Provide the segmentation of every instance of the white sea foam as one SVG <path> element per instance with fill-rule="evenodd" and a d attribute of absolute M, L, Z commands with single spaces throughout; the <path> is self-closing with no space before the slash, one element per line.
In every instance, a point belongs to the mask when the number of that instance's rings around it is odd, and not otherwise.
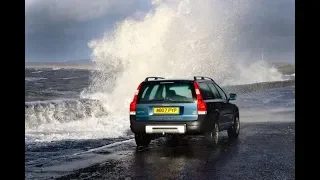
<path fill-rule="evenodd" d="M 25 81 L 35 81 L 44 80 L 48 78 L 36 77 L 25 77 Z"/>

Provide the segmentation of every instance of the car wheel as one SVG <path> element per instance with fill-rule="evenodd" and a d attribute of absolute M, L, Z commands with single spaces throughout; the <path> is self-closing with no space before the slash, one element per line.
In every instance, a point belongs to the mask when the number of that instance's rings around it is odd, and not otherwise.
<path fill-rule="evenodd" d="M 135 140 L 136 144 L 138 147 L 143 146 L 147 146 L 149 145 L 151 141 L 151 137 L 149 135 L 142 133 L 136 133 L 135 136 Z"/>
<path fill-rule="evenodd" d="M 233 125 L 229 128 L 227 132 L 228 132 L 228 137 L 231 138 L 237 138 L 239 136 L 240 128 L 240 121 L 238 116 L 235 116 Z"/>
<path fill-rule="evenodd" d="M 211 131 L 211 133 L 210 131 L 207 135 L 207 140 L 209 141 L 208 144 L 209 142 L 209 147 L 212 147 L 218 145 L 219 141 L 219 126 L 217 122 L 215 122 Z"/>

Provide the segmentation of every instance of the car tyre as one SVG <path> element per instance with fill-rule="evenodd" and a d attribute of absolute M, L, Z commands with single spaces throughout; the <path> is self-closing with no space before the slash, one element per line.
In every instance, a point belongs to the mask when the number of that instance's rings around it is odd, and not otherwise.
<path fill-rule="evenodd" d="M 227 130 L 228 136 L 230 138 L 237 138 L 239 136 L 240 130 L 240 121 L 239 116 L 235 116 L 233 125 Z"/>
<path fill-rule="evenodd" d="M 217 121 L 215 121 L 213 125 L 213 126 L 212 130 L 208 133 L 207 132 L 207 137 L 206 135 L 209 144 L 208 145 L 209 147 L 213 147 L 218 145 L 219 141 L 219 134 L 220 130 L 219 129 L 219 125 Z"/>
<path fill-rule="evenodd" d="M 140 146 L 147 147 L 149 145 L 151 141 L 151 137 L 148 135 L 144 133 L 136 133 L 135 136 L 135 140 L 137 147 L 142 147 Z"/>

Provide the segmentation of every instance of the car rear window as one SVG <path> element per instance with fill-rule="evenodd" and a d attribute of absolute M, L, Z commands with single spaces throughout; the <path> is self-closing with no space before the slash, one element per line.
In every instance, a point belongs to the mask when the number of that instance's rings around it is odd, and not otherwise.
<path fill-rule="evenodd" d="M 143 83 L 138 95 L 138 102 L 193 102 L 194 100 L 195 94 L 193 88 L 193 84 L 190 82 L 150 82 L 146 83 Z"/>

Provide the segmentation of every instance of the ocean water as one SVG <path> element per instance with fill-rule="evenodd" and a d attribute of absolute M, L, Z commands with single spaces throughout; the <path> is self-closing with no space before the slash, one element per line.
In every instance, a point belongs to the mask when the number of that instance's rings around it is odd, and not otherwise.
<path fill-rule="evenodd" d="M 113 138 L 124 137 L 128 134 L 129 128 L 128 114 L 111 114 L 108 108 L 105 104 L 112 106 L 113 102 L 109 102 L 104 99 L 92 98 L 85 98 L 80 95 L 90 87 L 90 83 L 97 73 L 91 70 L 79 69 L 74 69 L 26 68 L 25 77 L 25 117 L 26 143 L 39 142 L 46 142 L 70 139 L 80 139 Z M 238 100 L 234 102 L 241 108 L 245 109 L 249 112 L 250 109 L 270 109 L 274 108 L 287 109 L 294 109 L 294 80 L 288 81 L 284 81 L 269 82 L 262 84 L 237 85 L 230 88 L 225 85 L 225 90 L 238 93 Z M 121 107 L 123 112 L 128 109 L 128 102 L 125 106 Z M 288 77 L 287 74 L 282 77 Z M 294 79 L 293 75 L 290 79 Z M 112 93 L 112 91 L 104 94 Z"/>
<path fill-rule="evenodd" d="M 25 102 L 40 101 L 53 100 L 66 98 L 68 99 L 79 98 L 81 92 L 85 88 L 89 86 L 90 74 L 90 70 L 76 69 L 62 69 L 56 68 L 58 69 L 46 68 L 25 68 Z"/>

